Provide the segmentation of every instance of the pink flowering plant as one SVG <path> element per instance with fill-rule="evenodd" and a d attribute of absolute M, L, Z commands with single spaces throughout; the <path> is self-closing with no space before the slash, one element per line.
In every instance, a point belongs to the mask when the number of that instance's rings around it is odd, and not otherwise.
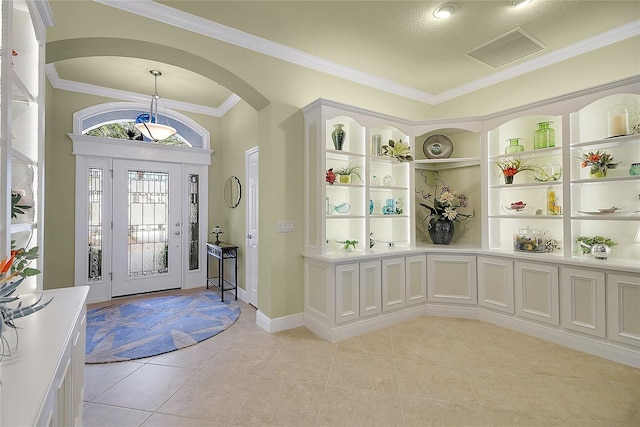
<path fill-rule="evenodd" d="M 426 192 L 421 190 L 417 190 L 421 195 L 424 202 L 420 202 L 419 205 L 427 209 L 429 213 L 423 220 L 423 222 L 444 218 L 453 221 L 461 222 L 461 221 L 475 217 L 475 211 L 470 214 L 461 213 L 460 208 L 468 208 L 469 201 L 467 196 L 452 189 L 439 177 L 437 172 L 435 172 L 434 183 L 429 183 L 429 177 L 422 170 L 421 174 L 425 179 L 425 183 L 431 191 Z"/>

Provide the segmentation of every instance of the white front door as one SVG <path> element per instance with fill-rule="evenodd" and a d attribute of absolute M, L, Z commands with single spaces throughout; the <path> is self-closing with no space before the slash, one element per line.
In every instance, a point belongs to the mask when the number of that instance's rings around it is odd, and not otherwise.
<path fill-rule="evenodd" d="M 256 147 L 246 152 L 246 177 L 247 187 L 246 220 L 247 239 L 246 244 L 246 289 L 248 302 L 258 308 L 258 207 L 258 148 Z"/>
<path fill-rule="evenodd" d="M 182 253 L 181 170 L 180 164 L 161 163 L 132 160 L 113 160 L 113 214 L 112 297 L 167 289 L 182 288 Z"/>

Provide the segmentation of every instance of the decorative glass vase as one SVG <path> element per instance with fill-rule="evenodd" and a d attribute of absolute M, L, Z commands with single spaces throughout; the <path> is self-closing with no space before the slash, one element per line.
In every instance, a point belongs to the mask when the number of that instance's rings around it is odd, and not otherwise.
<path fill-rule="evenodd" d="M 640 163 L 632 163 L 629 170 L 629 175 L 636 176 L 640 175 Z"/>
<path fill-rule="evenodd" d="M 591 169 L 589 174 L 590 178 L 592 178 L 596 179 L 606 177 L 606 170 L 600 169 Z"/>
<path fill-rule="evenodd" d="M 612 137 L 628 135 L 630 133 L 629 128 L 629 109 L 624 105 L 620 104 L 616 105 L 609 110 L 607 114 L 608 118 L 608 131 L 609 137 Z"/>
<path fill-rule="evenodd" d="M 344 142 L 346 137 L 346 133 L 343 128 L 345 124 L 335 124 L 334 129 L 331 134 L 332 140 L 333 141 L 335 150 L 342 150 Z"/>
<path fill-rule="evenodd" d="M 509 154 L 518 153 L 524 151 L 524 146 L 520 144 L 520 141 L 522 141 L 522 138 L 511 138 L 506 140 L 509 144 L 505 149 L 505 154 Z"/>
<path fill-rule="evenodd" d="M 539 149 L 555 147 L 555 130 L 550 127 L 551 121 L 547 121 L 538 123 L 538 129 L 534 133 L 534 149 Z"/>
<path fill-rule="evenodd" d="M 350 184 L 351 182 L 351 175 L 339 175 L 339 182 L 342 184 Z"/>
<path fill-rule="evenodd" d="M 504 175 L 504 178 L 505 184 L 513 184 L 514 176 L 515 175 Z"/>
<path fill-rule="evenodd" d="M 454 233 L 454 221 L 441 217 L 438 219 L 432 218 L 429 222 L 428 232 L 431 239 L 434 244 L 438 244 L 447 245 L 451 243 Z"/>

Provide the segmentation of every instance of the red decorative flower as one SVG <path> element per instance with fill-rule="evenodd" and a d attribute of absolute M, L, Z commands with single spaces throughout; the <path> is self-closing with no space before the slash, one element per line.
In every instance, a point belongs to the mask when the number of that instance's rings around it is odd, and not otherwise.
<path fill-rule="evenodd" d="M 335 181 L 336 179 L 336 175 L 333 171 L 333 168 L 332 168 L 326 171 L 326 182 L 332 185 Z"/>

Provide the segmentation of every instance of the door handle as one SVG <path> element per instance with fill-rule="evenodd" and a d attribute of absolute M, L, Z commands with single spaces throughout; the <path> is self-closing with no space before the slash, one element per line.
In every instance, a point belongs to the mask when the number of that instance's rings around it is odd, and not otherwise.
<path fill-rule="evenodd" d="M 176 226 L 180 226 L 182 224 L 180 222 L 176 222 L 175 224 Z"/>
<path fill-rule="evenodd" d="M 252 235 L 250 234 L 248 234 L 247 237 L 248 239 L 252 239 Z"/>
<path fill-rule="evenodd" d="M 179 235 L 182 233 L 179 231 L 174 232 L 175 235 Z"/>

